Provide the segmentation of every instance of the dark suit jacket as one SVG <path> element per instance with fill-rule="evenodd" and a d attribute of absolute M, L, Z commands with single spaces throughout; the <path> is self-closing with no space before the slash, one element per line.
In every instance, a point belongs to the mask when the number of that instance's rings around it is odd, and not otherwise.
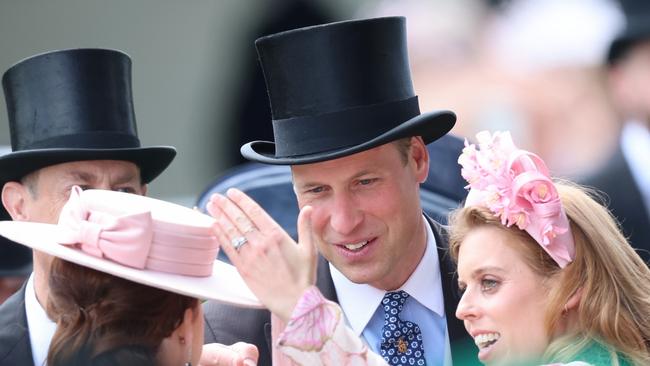
<path fill-rule="evenodd" d="M 620 147 L 619 147 L 606 165 L 600 170 L 583 181 L 585 185 L 593 187 L 607 194 L 606 200 L 602 203 L 609 208 L 621 224 L 623 232 L 630 242 L 645 262 L 650 264 L 650 219 L 642 196 Z"/>
<path fill-rule="evenodd" d="M 240 308 L 210 301 L 204 305 L 205 323 L 205 343 L 217 342 L 226 344 L 230 344 L 240 341 L 255 344 L 260 352 L 259 365 L 271 365 L 271 350 L 270 313 L 264 310 L 257 310 Z M 438 251 L 448 331 L 452 347 L 452 359 L 476 359 L 477 351 L 473 346 L 473 342 L 464 329 L 463 323 L 455 317 L 455 312 L 459 298 L 456 285 L 455 268 L 451 262 L 446 250 L 446 239 L 441 235 L 442 229 L 436 222 L 429 221 L 433 228 L 434 235 L 439 246 Z M 338 303 L 337 297 L 327 261 L 321 257 L 318 264 L 317 281 L 317 286 L 326 298 Z M 472 361 L 463 361 L 462 365 L 477 364 Z M 462 364 L 455 361 L 454 365 Z"/>
<path fill-rule="evenodd" d="M 0 307 L 0 366 L 14 366 L 33 365 L 33 358 L 31 348 L 27 323 L 25 304 L 25 295 L 26 283 L 22 288 L 3 303 Z"/>

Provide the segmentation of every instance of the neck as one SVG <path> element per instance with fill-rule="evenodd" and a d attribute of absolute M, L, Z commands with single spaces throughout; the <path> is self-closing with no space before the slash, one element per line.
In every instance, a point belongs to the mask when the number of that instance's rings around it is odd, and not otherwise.
<path fill-rule="evenodd" d="M 394 276 L 389 276 L 378 283 L 374 284 L 369 284 L 374 287 L 388 291 L 396 290 L 404 285 L 415 271 L 422 260 L 427 246 L 427 235 L 426 226 L 424 226 L 429 224 L 424 219 L 420 218 L 418 226 L 412 239 L 416 244 L 412 246 L 411 254 L 405 262 L 404 270 Z"/>
<path fill-rule="evenodd" d="M 37 300 L 43 309 L 47 309 L 47 302 L 49 291 L 48 279 L 52 257 L 43 253 L 37 252 L 35 250 L 33 257 L 33 265 L 34 287 Z"/>

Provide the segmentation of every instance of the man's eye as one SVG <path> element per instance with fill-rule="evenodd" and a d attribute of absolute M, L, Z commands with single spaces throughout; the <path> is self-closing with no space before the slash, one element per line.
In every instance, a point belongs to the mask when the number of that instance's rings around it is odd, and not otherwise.
<path fill-rule="evenodd" d="M 307 192 L 310 193 L 322 193 L 324 191 L 324 187 L 320 186 L 316 187 L 308 190 Z"/>
<path fill-rule="evenodd" d="M 364 185 L 368 185 L 373 183 L 378 179 L 373 178 L 369 178 L 367 179 L 363 179 L 359 180 L 359 184 Z"/>
<path fill-rule="evenodd" d="M 137 191 L 132 187 L 122 187 L 114 189 L 114 191 L 126 193 L 134 193 Z"/>

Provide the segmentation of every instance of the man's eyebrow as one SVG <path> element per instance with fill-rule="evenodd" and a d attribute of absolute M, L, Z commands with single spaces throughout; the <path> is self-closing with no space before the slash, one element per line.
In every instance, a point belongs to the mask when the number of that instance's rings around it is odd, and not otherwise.
<path fill-rule="evenodd" d="M 74 179 L 84 182 L 92 182 L 98 179 L 97 178 L 96 174 L 85 171 L 75 170 L 71 170 L 66 173 L 67 177 Z M 113 182 L 116 184 L 120 184 L 129 182 L 133 180 L 137 179 L 137 175 L 131 172 L 123 172 L 114 176 Z"/>
<path fill-rule="evenodd" d="M 73 179 L 85 182 L 91 182 L 95 180 L 96 180 L 96 175 L 83 171 L 72 170 L 72 171 L 67 171 L 66 176 Z"/>
<path fill-rule="evenodd" d="M 327 185 L 327 184 L 316 181 L 308 181 L 303 183 L 299 183 L 299 184 L 295 182 L 295 179 L 293 179 L 293 183 L 294 189 L 297 188 L 302 190 Z M 356 179 L 365 175 L 375 173 L 370 169 L 365 169 L 358 172 L 347 178 L 347 180 L 351 180 Z"/>

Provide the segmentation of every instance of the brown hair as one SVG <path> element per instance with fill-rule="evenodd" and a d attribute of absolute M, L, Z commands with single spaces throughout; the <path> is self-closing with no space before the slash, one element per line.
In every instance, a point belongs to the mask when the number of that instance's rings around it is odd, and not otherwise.
<path fill-rule="evenodd" d="M 393 141 L 397 149 L 404 164 L 405 166 L 408 162 L 412 141 L 411 143 L 412 137 L 404 137 L 406 138 L 401 138 L 397 140 Z"/>
<path fill-rule="evenodd" d="M 48 351 L 47 364 L 51 366 L 68 365 L 155 365 L 155 358 L 161 341 L 167 337 L 182 323 L 185 310 L 199 305 L 197 299 L 139 284 L 85 267 L 54 258 L 49 279 L 49 293 L 47 313 L 58 325 Z"/>
<path fill-rule="evenodd" d="M 623 236 L 616 221 L 607 209 L 592 199 L 594 193 L 570 182 L 556 182 L 561 201 L 569 219 L 576 248 L 576 259 L 562 270 L 552 259 L 528 234 L 515 226 L 507 227 L 501 224 L 500 219 L 487 209 L 480 207 L 469 207 L 456 210 L 450 217 L 450 250 L 452 258 L 457 262 L 460 245 L 467 234 L 474 229 L 486 225 L 498 227 L 519 239 L 522 244 L 518 248 L 524 259 L 534 272 L 546 278 L 556 277 L 555 285 L 549 289 L 550 305 L 546 312 L 546 325 L 548 334 L 552 334 L 558 327 L 564 307 L 571 296 L 581 290 L 581 296 L 577 311 L 577 325 L 552 341 L 544 356 L 546 362 L 568 362 L 595 340 L 608 348 L 612 356 L 622 356 L 636 365 L 650 365 L 650 270 Z M 613 357 L 613 365 L 619 364 L 619 357 Z"/>

